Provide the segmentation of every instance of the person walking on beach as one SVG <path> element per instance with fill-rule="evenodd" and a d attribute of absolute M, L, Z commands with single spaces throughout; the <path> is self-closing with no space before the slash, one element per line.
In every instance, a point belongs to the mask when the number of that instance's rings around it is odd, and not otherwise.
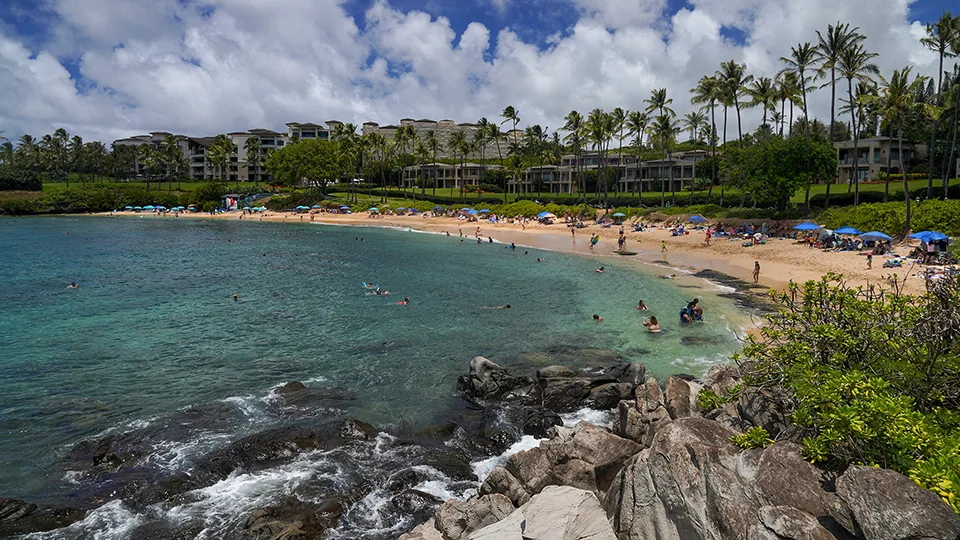
<path fill-rule="evenodd" d="M 760 272 L 760 266 L 759 261 L 755 261 L 755 264 L 753 273 L 754 283 L 758 283 Z"/>
<path fill-rule="evenodd" d="M 868 252 L 866 258 L 867 264 L 867 268 L 868 270 L 872 269 L 872 260 L 873 258 L 872 253 Z"/>
<path fill-rule="evenodd" d="M 668 251 L 667 248 L 665 240 L 662 240 L 661 243 L 661 252 L 664 253 Z"/>

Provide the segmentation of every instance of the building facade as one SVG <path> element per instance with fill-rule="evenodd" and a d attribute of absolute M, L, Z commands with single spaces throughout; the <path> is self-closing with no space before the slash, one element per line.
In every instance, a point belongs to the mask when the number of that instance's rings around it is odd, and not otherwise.
<path fill-rule="evenodd" d="M 424 180 L 428 181 L 435 180 L 437 188 L 458 188 L 481 185 L 482 181 L 484 170 L 499 170 L 503 168 L 495 164 L 485 166 L 474 163 L 467 163 L 454 165 L 441 163 L 431 163 L 427 164 L 405 167 L 402 176 L 403 186 L 407 188 L 419 187 Z"/>
<path fill-rule="evenodd" d="M 881 173 L 900 174 L 903 170 L 904 161 L 909 165 L 910 160 L 916 159 L 920 160 L 924 159 L 927 153 L 927 145 L 914 143 L 906 141 L 902 143 L 904 156 L 900 156 L 899 139 L 887 137 L 874 137 L 866 139 L 859 140 L 856 148 L 857 166 L 855 172 L 853 163 L 855 154 L 853 141 L 847 141 L 834 143 L 838 157 L 838 183 L 852 183 L 855 178 L 860 182 L 878 179 Z"/>
<path fill-rule="evenodd" d="M 478 129 L 477 123 L 457 123 L 449 119 L 437 121 L 429 119 L 421 119 L 403 118 L 398 125 L 386 125 L 382 126 L 375 122 L 367 122 L 362 125 L 362 135 L 376 133 L 382 136 L 388 141 L 392 141 L 400 127 L 411 126 L 419 139 L 424 141 L 428 139 L 430 132 L 439 141 L 436 158 L 450 158 L 455 157 L 449 146 L 453 134 L 457 132 L 464 132 L 467 140 L 473 143 Z M 506 155 L 508 146 L 513 140 L 522 141 L 523 135 L 523 130 L 510 130 L 505 132 L 501 131 L 502 138 L 500 145 L 499 154 L 496 143 L 488 142 L 482 157 L 479 149 L 467 155 L 468 159 L 490 158 L 501 154 Z"/>

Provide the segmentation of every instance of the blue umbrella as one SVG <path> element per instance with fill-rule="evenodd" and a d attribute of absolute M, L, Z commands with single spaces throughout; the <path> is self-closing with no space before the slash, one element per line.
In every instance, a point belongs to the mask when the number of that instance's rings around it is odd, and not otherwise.
<path fill-rule="evenodd" d="M 474 215 L 478 214 L 478 211 L 476 210 L 472 210 L 472 209 L 467 212 L 468 215 Z"/>
<path fill-rule="evenodd" d="M 466 208 L 461 208 L 460 211 L 467 211 L 471 210 L 471 208 L 465 207 Z"/>
<path fill-rule="evenodd" d="M 863 233 L 853 227 L 845 226 L 835 230 L 834 233 L 844 235 L 859 235 Z"/>
<path fill-rule="evenodd" d="M 540 213 L 539 213 L 537 217 L 539 218 L 543 218 L 553 215 L 549 212 L 545 211 Z"/>
<path fill-rule="evenodd" d="M 936 241 L 945 240 L 949 238 L 948 236 L 942 233 L 935 231 L 923 231 L 910 235 L 908 238 L 918 239 L 926 243 Z"/>
<path fill-rule="evenodd" d="M 889 241 L 893 239 L 890 236 L 878 231 L 872 231 L 863 234 L 859 237 L 865 241 Z"/>
<path fill-rule="evenodd" d="M 134 208 L 135 210 L 139 210 L 144 209 L 140 206 L 135 206 Z"/>
<path fill-rule="evenodd" d="M 241 209 L 245 210 L 249 210 L 252 208 L 248 206 L 245 206 Z"/>
<path fill-rule="evenodd" d="M 481 213 L 490 213 L 490 210 L 488 209 L 482 209 L 478 212 Z"/>
<path fill-rule="evenodd" d="M 316 204 L 311 206 L 312 209 L 320 209 L 323 208 L 319 205 L 316 205 Z"/>
<path fill-rule="evenodd" d="M 399 207 L 395 209 L 398 211 L 405 211 L 406 209 L 406 207 Z"/>
<path fill-rule="evenodd" d="M 704 223 L 708 220 L 707 219 L 699 215 L 694 215 L 689 218 L 688 219 L 689 222 L 697 224 L 700 223 Z"/>
<path fill-rule="evenodd" d="M 379 208 L 373 207 L 369 209 L 372 212 L 377 212 L 380 210 L 378 209 Z"/>
<path fill-rule="evenodd" d="M 145 206 L 141 209 L 148 210 L 152 210 L 156 209 L 154 206 L 150 205 L 146 206 Z"/>
<path fill-rule="evenodd" d="M 134 208 L 131 206 L 125 206 L 124 210 L 131 210 Z"/>
<path fill-rule="evenodd" d="M 443 210 L 445 209 L 441 206 L 436 206 L 432 209 L 435 211 L 439 210 Z"/>
<path fill-rule="evenodd" d="M 616 213 L 612 214 L 612 217 L 625 217 L 627 216 L 623 213 Z"/>
<path fill-rule="evenodd" d="M 341 210 L 345 209 L 349 209 L 350 207 L 346 205 L 342 205 L 339 207 Z"/>
<path fill-rule="evenodd" d="M 800 231 L 806 231 L 817 230 L 821 228 L 821 226 L 808 222 L 804 222 L 792 228 Z"/>

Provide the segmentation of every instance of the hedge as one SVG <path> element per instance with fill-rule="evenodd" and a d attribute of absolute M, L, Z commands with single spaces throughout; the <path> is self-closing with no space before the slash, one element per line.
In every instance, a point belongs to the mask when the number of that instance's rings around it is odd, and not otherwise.
<path fill-rule="evenodd" d="M 851 226 L 863 231 L 877 230 L 893 236 L 901 234 L 905 223 L 905 202 L 896 202 L 869 204 L 862 204 L 858 206 L 831 208 L 818 215 L 818 222 L 829 228 L 835 228 L 843 226 Z M 951 236 L 960 236 L 960 200 L 931 200 L 912 202 L 912 212 L 911 227 L 913 231 L 936 230 Z"/>

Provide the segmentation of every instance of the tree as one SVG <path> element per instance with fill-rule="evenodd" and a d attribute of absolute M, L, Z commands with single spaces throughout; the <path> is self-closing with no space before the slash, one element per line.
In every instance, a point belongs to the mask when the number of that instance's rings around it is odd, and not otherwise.
<path fill-rule="evenodd" d="M 782 73 L 791 74 L 798 83 L 802 101 L 802 110 L 804 118 L 804 137 L 808 148 L 810 139 L 810 124 L 808 120 L 807 95 L 807 73 L 823 58 L 822 53 L 809 42 L 804 42 L 792 47 L 790 57 L 781 57 L 781 61 L 788 65 Z M 805 191 L 804 210 L 808 210 L 809 200 L 809 185 Z M 825 177 L 828 183 L 832 181 L 832 175 Z M 791 133 L 792 131 L 792 120 L 791 122 Z"/>
<path fill-rule="evenodd" d="M 748 107 L 762 106 L 763 110 L 763 116 L 762 125 L 767 125 L 767 115 L 768 109 L 772 109 L 776 98 L 776 86 L 773 80 L 768 77 L 761 77 L 754 80 L 751 86 L 747 87 L 745 92 L 752 100 L 746 103 Z"/>
<path fill-rule="evenodd" d="M 568 133 L 563 140 L 571 147 L 571 149 L 575 155 L 576 164 L 575 168 L 583 197 L 583 204 L 586 205 L 586 190 L 582 170 L 582 154 L 585 138 L 585 129 L 582 115 L 577 110 L 572 110 L 565 118 L 565 123 L 562 129 Z"/>
<path fill-rule="evenodd" d="M 927 24 L 926 29 L 927 36 L 921 39 L 921 43 L 938 54 L 939 62 L 936 105 L 941 107 L 942 103 L 943 63 L 944 58 L 957 56 L 952 48 L 960 39 L 960 23 L 948 11 L 944 11 L 938 22 L 934 24 Z M 934 118 L 931 129 L 929 159 L 928 184 L 926 198 L 932 198 L 934 161 L 937 131 L 940 118 Z"/>
<path fill-rule="evenodd" d="M 484 176 L 486 172 L 485 151 L 487 145 L 489 141 L 490 123 L 486 117 L 482 117 L 477 122 L 476 129 L 473 134 L 473 142 L 480 152 L 481 176 Z"/>
<path fill-rule="evenodd" d="M 462 194 L 465 188 L 463 181 L 463 160 L 462 155 L 466 151 L 468 143 L 465 132 L 459 130 L 452 133 L 447 143 L 448 150 L 453 154 L 455 161 L 458 161 L 460 164 L 459 168 L 455 168 L 455 173 L 454 178 L 455 182 L 455 186 Z M 462 158 L 457 160 L 457 155 Z M 457 173 L 459 171 L 459 178 Z"/>
<path fill-rule="evenodd" d="M 79 179 L 82 184 L 83 178 L 82 171 L 79 170 L 82 163 L 83 153 L 83 140 L 79 135 L 75 135 L 66 142 L 66 162 L 69 163 L 69 172 L 75 172 L 79 173 Z M 69 175 L 68 177 L 68 187 L 69 185 Z"/>
<path fill-rule="evenodd" d="M 682 120 L 683 129 L 689 132 L 692 141 L 699 141 L 698 135 L 698 131 L 706 120 L 706 114 L 701 110 L 696 110 L 689 113 L 685 114 Z"/>
<path fill-rule="evenodd" d="M 738 134 L 741 141 L 741 147 L 743 137 L 742 130 L 740 98 L 745 92 L 748 85 L 753 81 L 754 77 L 746 73 L 746 64 L 738 64 L 733 60 L 721 63 L 721 68 L 718 74 L 722 80 L 727 92 L 727 97 L 735 107 L 737 113 L 738 127 Z"/>
<path fill-rule="evenodd" d="M 720 80 L 715 76 L 708 76 L 704 75 L 698 82 L 698 86 L 691 90 L 693 94 L 691 101 L 693 104 L 708 105 L 710 109 L 711 139 L 712 155 L 716 157 L 716 137 L 712 135 L 716 132 L 715 110 L 715 106 L 718 100 L 722 99 L 722 86 Z M 716 159 L 711 160 L 713 167 L 708 192 L 707 201 L 709 203 L 713 187 L 717 180 L 716 169 Z M 726 130 L 724 125 L 724 144 L 725 140 Z"/>
<path fill-rule="evenodd" d="M 846 48 L 840 53 L 836 66 L 841 76 L 848 81 L 848 101 L 850 105 L 851 121 L 851 129 L 853 133 L 853 177 L 850 182 L 855 182 L 856 189 L 854 201 L 855 205 L 859 204 L 859 186 L 860 180 L 858 166 L 858 157 L 859 151 L 857 147 L 859 140 L 855 105 L 861 101 L 854 98 L 853 80 L 869 85 L 873 83 L 872 74 L 879 74 L 879 68 L 870 61 L 876 57 L 877 53 L 867 52 L 860 43 Z"/>
<path fill-rule="evenodd" d="M 206 152 L 206 157 L 209 163 L 215 167 L 219 172 L 220 182 L 225 183 L 229 180 L 228 173 L 228 168 L 237 150 L 236 146 L 230 138 L 224 134 L 220 134 L 216 136 Z"/>
<path fill-rule="evenodd" d="M 503 133 L 502 133 L 498 124 L 491 122 L 489 125 L 487 132 L 487 139 L 495 144 L 497 149 L 499 161 L 501 166 L 504 164 L 501 143 L 504 139 Z M 507 188 L 506 177 L 504 177 L 504 203 L 506 203 L 508 190 Z"/>
<path fill-rule="evenodd" d="M 389 158 L 390 146 L 382 134 L 375 132 L 368 135 L 368 146 L 377 156 L 379 169 L 381 180 L 381 202 L 386 202 L 386 187 L 385 172 Z M 434 144 L 437 139 L 433 138 Z"/>
<path fill-rule="evenodd" d="M 671 149 L 675 142 L 676 135 L 679 131 L 679 123 L 673 121 L 672 117 L 666 113 L 655 118 L 651 128 L 651 139 L 657 142 L 665 155 L 668 169 L 668 175 L 672 196 L 672 204 L 675 204 L 675 196 L 676 192 L 673 177 L 673 169 Z M 666 185 L 661 177 L 661 206 L 665 206 L 665 199 Z"/>
<path fill-rule="evenodd" d="M 626 127 L 626 123 L 629 112 L 617 106 L 611 114 L 613 125 L 613 131 L 617 134 L 618 144 L 618 153 L 617 172 L 615 180 L 615 191 L 620 192 L 620 169 L 626 170 L 623 166 L 622 150 L 624 138 L 624 131 Z"/>
<path fill-rule="evenodd" d="M 633 111 L 628 114 L 627 121 L 627 127 L 629 136 L 633 137 L 633 145 L 635 150 L 636 164 L 636 178 L 634 179 L 633 186 L 635 190 L 637 186 L 641 182 L 640 175 L 641 154 L 644 136 L 647 126 L 649 123 L 649 119 L 646 113 L 639 111 Z"/>
<path fill-rule="evenodd" d="M 425 143 L 432 155 L 433 171 L 433 195 L 436 195 L 437 180 L 438 180 L 437 156 L 440 147 L 440 143 L 436 136 L 435 131 L 431 130 L 427 132 Z M 499 129 L 497 129 L 498 133 Z"/>
<path fill-rule="evenodd" d="M 868 102 L 875 102 L 884 117 L 896 122 L 898 129 L 898 145 L 902 168 L 905 203 L 905 223 L 903 233 L 904 239 L 910 234 L 911 226 L 911 200 L 908 179 L 907 161 L 904 157 L 903 148 L 903 126 L 905 117 L 917 113 L 922 106 L 916 99 L 918 87 L 924 84 L 925 77 L 918 75 L 912 82 L 910 79 L 912 67 L 906 67 L 901 70 L 895 70 L 889 80 L 880 75 L 880 90 L 878 96 L 871 96 L 866 98 Z"/>
<path fill-rule="evenodd" d="M 291 143 L 278 150 L 270 153 L 265 160 L 265 168 L 277 184 L 287 186 L 294 186 L 299 184 L 302 180 L 306 180 L 318 183 L 324 191 L 328 183 L 340 178 L 344 172 L 343 161 L 340 156 L 338 141 L 318 139 L 303 139 Z"/>
<path fill-rule="evenodd" d="M 960 65 L 955 64 L 951 80 L 947 85 L 949 89 L 947 103 L 949 103 L 953 109 L 952 134 L 950 138 L 949 151 L 948 157 L 943 164 L 942 181 L 944 200 L 948 199 L 948 184 L 952 166 L 953 166 L 957 144 L 957 137 L 958 119 L 960 119 L 960 85 Z M 955 54 L 960 54 L 960 36 L 955 40 L 954 49 Z"/>
<path fill-rule="evenodd" d="M 424 177 L 425 165 L 430 158 L 430 149 L 424 140 L 417 139 L 414 149 L 414 155 L 419 173 L 421 186 L 421 198 L 424 198 L 426 181 Z"/>
<path fill-rule="evenodd" d="M 592 110 L 586 121 L 585 127 L 599 157 L 599 165 L 598 178 L 601 179 L 604 186 L 604 208 L 608 207 L 607 203 L 608 199 L 608 185 L 606 171 L 606 155 L 610 139 L 613 134 L 614 128 L 614 119 L 600 108 Z M 600 182 L 597 183 L 597 195 L 599 200 L 600 190 Z"/>
<path fill-rule="evenodd" d="M 511 105 L 506 107 L 501 113 L 501 117 L 505 119 L 501 123 L 501 125 L 509 121 L 513 123 L 513 132 L 515 133 L 517 128 L 516 127 L 520 120 L 518 115 L 518 111 Z"/>
<path fill-rule="evenodd" d="M 259 185 L 260 173 L 260 167 L 263 162 L 263 149 L 262 142 L 259 136 L 254 135 L 248 138 L 244 143 L 244 150 L 248 167 L 253 169 L 254 175 L 254 179 L 255 185 Z"/>

